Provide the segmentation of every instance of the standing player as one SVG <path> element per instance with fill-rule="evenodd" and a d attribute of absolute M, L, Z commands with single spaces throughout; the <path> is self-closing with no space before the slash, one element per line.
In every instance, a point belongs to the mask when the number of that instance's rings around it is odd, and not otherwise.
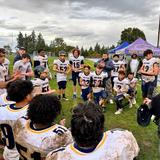
<path fill-rule="evenodd" d="M 70 61 L 66 60 L 66 55 L 65 51 L 60 51 L 59 54 L 59 59 L 55 60 L 54 59 L 53 65 L 54 63 L 53 70 L 54 71 L 57 73 L 57 81 L 59 89 L 59 96 L 58 94 L 59 99 L 63 98 L 64 100 L 68 100 L 65 95 L 65 91 L 67 83 L 67 73 L 68 75 L 71 69 L 70 64 L 69 66 L 69 62 Z"/>
<path fill-rule="evenodd" d="M 38 50 L 38 56 L 34 56 L 33 61 L 34 59 L 34 67 L 39 66 L 39 65 L 47 69 L 48 69 L 48 59 L 47 55 L 46 55 L 44 50 L 43 49 L 39 49 L 41 50 Z"/>
<path fill-rule="evenodd" d="M 125 64 L 123 63 L 124 62 L 119 59 L 119 55 L 118 54 L 114 54 L 116 55 L 113 55 L 113 62 L 112 60 L 114 68 L 111 72 L 111 76 L 112 88 L 114 87 L 113 79 L 116 77 L 118 77 L 118 73 L 120 70 L 124 70 L 125 72 Z"/>
<path fill-rule="evenodd" d="M 103 72 L 103 68 L 99 63 L 96 67 L 96 71 L 93 72 L 91 77 L 92 79 L 92 85 L 91 83 L 92 87 L 93 95 L 95 104 L 100 105 L 103 107 L 105 106 L 104 101 L 107 97 L 107 94 L 105 90 L 105 82 L 108 76 L 108 74 Z"/>
<path fill-rule="evenodd" d="M 28 105 L 32 98 L 32 94 L 33 86 L 31 82 L 30 81 L 18 80 L 8 84 L 7 89 L 7 93 L 10 99 L 11 100 L 16 102 L 17 103 L 13 104 L 3 107 L 0 107 L 0 127 L 3 135 L 2 136 L 3 141 L 6 146 L 5 145 L 3 156 L 5 160 L 19 160 L 19 155 L 16 148 L 14 139 L 13 130 L 15 126 L 14 126 L 17 119 L 25 115 L 27 111 Z"/>
<path fill-rule="evenodd" d="M 10 79 L 6 80 L 7 72 L 7 70 L 4 64 L 5 60 L 5 54 L 6 52 L 4 48 L 0 48 L 0 95 L 6 92 L 6 85 L 10 82 L 16 80 L 18 77 L 19 79 L 19 74 L 15 74 L 10 77 Z"/>
<path fill-rule="evenodd" d="M 13 72 L 15 73 L 19 73 L 21 74 L 21 78 L 22 80 L 26 80 L 34 76 L 34 73 L 33 73 L 30 61 L 30 56 L 27 54 L 23 54 L 22 56 L 22 60 L 20 60 L 16 62 L 15 63 L 13 67 Z"/>
<path fill-rule="evenodd" d="M 92 74 L 90 72 L 91 69 L 89 65 L 84 65 L 83 68 L 83 73 L 82 71 L 79 75 L 80 79 L 80 84 L 82 92 L 82 97 L 84 101 L 90 100 L 91 98 L 91 76 Z"/>
<path fill-rule="evenodd" d="M 71 144 L 64 148 L 58 149 L 60 150 L 55 150 L 48 154 L 46 160 L 132 160 L 136 157 L 138 156 L 139 151 L 139 147 L 132 133 L 126 130 L 118 129 L 111 130 L 104 132 L 104 120 L 105 122 L 104 116 L 100 108 L 96 105 L 90 102 L 91 103 L 82 104 L 78 104 L 78 106 L 74 109 L 73 114 L 71 120 L 71 132 L 74 139 L 74 143 Z"/>
<path fill-rule="evenodd" d="M 124 107 L 122 103 L 125 98 L 128 98 L 128 94 L 127 94 L 129 87 L 129 83 L 127 79 L 125 77 L 125 72 L 123 71 L 119 71 L 119 73 L 118 78 L 117 76 L 114 80 L 114 87 L 113 89 L 115 93 L 115 100 L 117 108 L 117 112 L 116 110 L 115 114 L 121 114 L 122 110 L 123 112 L 123 107 Z M 131 103 L 129 104 L 130 106 L 131 108 Z"/>
<path fill-rule="evenodd" d="M 141 84 L 142 94 L 143 98 L 150 98 L 151 100 L 153 92 L 156 85 L 156 81 L 157 81 L 155 77 L 158 75 L 159 70 L 158 66 L 157 61 L 153 56 L 153 54 L 152 50 L 149 50 L 149 49 L 144 52 L 144 57 L 146 58 L 144 58 L 142 66 L 140 70 L 139 69 L 139 73 L 141 73 L 142 79 L 142 86 Z"/>
<path fill-rule="evenodd" d="M 39 88 L 41 93 L 44 94 L 51 94 L 55 92 L 55 90 L 51 90 L 50 86 L 49 86 L 48 71 L 48 70 L 41 66 L 37 66 L 36 68 L 35 66 L 34 73 L 35 77 L 32 81 L 32 82 L 34 86 Z"/>
<path fill-rule="evenodd" d="M 80 73 L 82 68 L 83 68 L 84 61 L 84 57 L 82 56 L 80 56 L 80 50 L 75 48 L 72 52 L 73 56 L 70 57 L 69 61 L 72 67 L 71 66 L 72 70 L 72 74 L 73 88 L 73 98 L 76 98 L 77 96 L 77 91 L 76 87 L 77 81 L 77 79 L 79 83 L 79 73 Z"/>
<path fill-rule="evenodd" d="M 17 122 L 15 126 L 17 126 L 14 131 L 16 144 L 18 150 L 20 154 L 21 159 L 29 160 L 33 159 L 36 160 L 40 160 L 45 159 L 46 155 L 51 151 L 59 148 L 71 143 L 72 141 L 72 137 L 70 131 L 66 128 L 64 126 L 60 125 L 54 123 L 55 118 L 60 114 L 61 108 L 61 104 L 57 97 L 58 96 L 50 95 L 39 95 L 34 98 L 33 99 L 29 105 L 28 111 L 27 114 L 27 118 L 25 117 L 20 118 Z"/>

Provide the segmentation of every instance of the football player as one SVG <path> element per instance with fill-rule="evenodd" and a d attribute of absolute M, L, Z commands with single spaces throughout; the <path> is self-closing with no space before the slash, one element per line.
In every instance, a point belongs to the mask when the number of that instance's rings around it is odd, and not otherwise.
<path fill-rule="evenodd" d="M 76 98 L 77 96 L 77 88 L 76 90 L 77 81 L 77 79 L 79 83 L 79 73 L 80 73 L 82 68 L 83 68 L 84 61 L 84 57 L 80 55 L 80 50 L 75 48 L 72 52 L 73 56 L 70 56 L 69 62 L 70 62 L 72 70 L 72 74 L 73 88 L 73 98 Z"/>
<path fill-rule="evenodd" d="M 91 67 L 88 65 L 84 65 L 83 68 L 83 72 L 79 74 L 80 80 L 80 84 L 82 92 L 82 97 L 84 101 L 90 100 L 91 98 Z"/>
<path fill-rule="evenodd" d="M 18 73 L 15 74 L 10 77 L 10 79 L 6 79 L 6 77 L 8 73 L 6 66 L 4 64 L 5 60 L 5 56 L 6 52 L 4 48 L 0 48 L 0 95 L 6 92 L 6 86 L 8 83 L 13 81 L 20 77 L 20 74 Z"/>
<path fill-rule="evenodd" d="M 111 77 L 112 87 L 113 89 L 114 85 L 113 79 L 116 77 L 118 77 L 118 73 L 120 70 L 124 70 L 125 72 L 125 63 L 124 65 L 123 61 L 121 61 L 118 54 L 114 54 L 116 55 L 113 55 L 113 62 L 112 60 L 114 68 L 111 72 Z"/>
<path fill-rule="evenodd" d="M 16 126 L 14 131 L 16 144 L 18 150 L 20 154 L 20 158 L 22 159 L 29 160 L 33 159 L 38 160 L 44 160 L 47 154 L 51 151 L 71 143 L 72 141 L 72 137 L 70 131 L 65 127 L 61 125 L 56 124 L 54 121 L 59 114 L 60 114 L 61 108 L 61 104 L 57 97 L 58 96 L 50 95 L 38 95 L 30 102 L 27 114 L 27 117 L 23 117 L 18 120 L 15 126 Z"/>
<path fill-rule="evenodd" d="M 55 93 L 55 90 L 51 90 L 50 86 L 49 86 L 48 71 L 48 70 L 44 68 L 46 67 L 41 66 L 37 66 L 36 68 L 35 66 L 34 73 L 35 77 L 32 81 L 32 82 L 34 86 L 34 88 L 38 87 L 40 90 L 41 94 L 50 94 Z"/>
<path fill-rule="evenodd" d="M 130 96 L 131 104 L 136 104 L 136 95 L 137 91 L 136 86 L 137 88 L 137 83 L 138 79 L 134 77 L 134 73 L 133 72 L 129 72 L 128 74 L 128 78 L 127 79 L 129 82 L 129 88 L 128 93 Z"/>
<path fill-rule="evenodd" d="M 99 63 L 96 67 L 96 71 L 93 72 L 91 76 L 91 80 L 92 80 L 91 84 L 92 88 L 94 101 L 97 105 L 101 105 L 104 109 L 105 107 L 105 99 L 107 99 L 107 94 L 105 90 L 105 82 L 108 76 L 107 72 L 105 73 L 103 72 L 103 68 Z"/>
<path fill-rule="evenodd" d="M 34 73 L 33 73 L 30 61 L 30 56 L 27 54 L 23 54 L 22 56 L 22 60 L 20 60 L 16 62 L 15 63 L 13 67 L 13 72 L 16 73 L 17 73 L 17 72 L 21 74 L 21 78 L 22 80 L 26 80 L 34 76 Z"/>
<path fill-rule="evenodd" d="M 18 80 L 8 84 L 7 89 L 7 94 L 10 100 L 17 102 L 14 104 L 8 105 L 4 107 L 0 107 L 0 126 L 2 133 L 2 139 L 5 145 L 3 156 L 5 160 L 19 160 L 19 155 L 15 145 L 14 137 L 13 132 L 13 128 L 14 130 L 16 120 L 22 116 L 26 115 L 28 104 L 31 100 L 32 99 L 32 95 L 33 87 L 32 82 L 24 80 Z"/>
<path fill-rule="evenodd" d="M 129 83 L 127 79 L 125 77 L 125 73 L 122 69 L 122 71 L 119 71 L 119 73 L 118 77 L 114 78 L 114 85 L 113 89 L 115 93 L 115 100 L 117 108 L 117 112 L 116 110 L 115 114 L 121 114 L 121 113 L 123 110 L 124 105 L 122 103 L 125 98 L 128 98 L 126 99 L 130 102 L 129 99 L 128 95 L 129 96 L 127 93 L 129 88 Z M 130 104 L 129 102 L 130 108 L 131 106 L 131 102 Z"/>
<path fill-rule="evenodd" d="M 158 75 L 159 71 L 159 70 L 156 58 L 153 57 L 153 53 L 152 50 L 149 49 L 144 52 L 144 57 L 142 66 L 139 71 L 140 75 L 141 73 L 142 83 L 141 87 L 142 89 L 142 94 L 143 98 L 150 98 L 151 100 L 153 92 L 156 85 L 156 76 Z"/>
<path fill-rule="evenodd" d="M 43 49 L 39 49 L 41 50 L 38 50 L 38 56 L 34 56 L 33 60 L 34 62 L 34 69 L 36 66 L 40 66 L 39 65 L 45 68 L 46 69 L 48 69 L 48 56 L 46 55 L 44 50 Z"/>
<path fill-rule="evenodd" d="M 126 130 L 119 129 L 111 130 L 110 130 L 106 132 L 104 130 L 104 120 L 105 122 L 104 116 L 101 109 L 96 105 L 94 103 L 88 102 L 90 103 L 82 104 L 78 104 L 78 106 L 74 109 L 71 121 L 71 132 L 74 139 L 74 143 L 71 144 L 64 148 L 62 148 L 55 150 L 48 154 L 46 160 L 133 160 L 138 155 L 139 149 L 137 142 L 132 133 Z"/>
<path fill-rule="evenodd" d="M 65 94 L 65 91 L 67 83 L 67 73 L 68 75 L 71 69 L 70 65 L 68 60 L 66 60 L 66 52 L 64 51 L 60 51 L 59 54 L 59 59 L 55 60 L 54 59 L 53 65 L 54 63 L 53 67 L 53 71 L 55 71 L 57 73 L 56 78 L 57 76 L 57 81 L 59 89 L 59 94 L 58 96 L 60 100 L 61 98 L 65 100 L 68 100 Z"/>

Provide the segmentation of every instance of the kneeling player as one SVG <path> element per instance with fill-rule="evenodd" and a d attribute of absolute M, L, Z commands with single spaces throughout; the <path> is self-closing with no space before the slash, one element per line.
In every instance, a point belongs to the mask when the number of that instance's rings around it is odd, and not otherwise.
<path fill-rule="evenodd" d="M 98 104 L 102 106 L 103 107 L 105 107 L 105 99 L 107 99 L 107 94 L 104 88 L 105 88 L 105 82 L 108 76 L 108 74 L 103 72 L 103 67 L 101 67 L 100 63 L 98 66 L 97 64 L 96 71 L 92 73 L 92 85 L 91 83 L 92 87 L 94 100 L 95 104 Z"/>
<path fill-rule="evenodd" d="M 126 130 L 119 129 L 111 130 L 104 132 L 104 120 L 105 122 L 104 116 L 100 108 L 96 105 L 90 102 L 89 103 L 83 104 L 78 104 L 78 106 L 74 109 L 71 121 L 71 129 L 72 135 L 75 141 L 71 144 L 69 145 L 65 148 L 53 151 L 47 156 L 46 160 L 132 160 L 138 155 L 139 149 L 137 142 L 132 133 Z"/>
<path fill-rule="evenodd" d="M 82 97 L 84 101 L 90 100 L 91 98 L 91 89 L 90 85 L 91 81 L 91 76 L 90 69 L 91 69 L 89 65 L 84 65 L 83 68 L 84 68 L 84 72 L 83 72 L 79 74 L 80 80 L 80 84 L 82 92 Z"/>
<path fill-rule="evenodd" d="M 7 93 L 9 97 L 9 99 L 16 102 L 15 104 L 8 105 L 4 107 L 0 107 L 0 127 L 3 135 L 2 136 L 3 141 L 6 146 L 4 149 L 3 156 L 5 160 L 19 160 L 19 155 L 17 150 L 15 144 L 14 138 L 13 131 L 15 128 L 15 123 L 17 119 L 25 115 L 26 115 L 27 110 L 28 106 L 28 103 L 31 101 L 32 97 L 33 86 L 31 82 L 30 81 L 22 80 L 18 80 L 13 82 L 12 82 L 7 85 Z"/>
<path fill-rule="evenodd" d="M 135 73 L 132 72 L 128 73 L 128 78 L 127 78 L 129 82 L 129 88 L 128 93 L 130 96 L 131 104 L 136 104 L 136 95 L 137 89 L 136 88 L 138 79 L 136 78 L 134 78 L 134 74 Z"/>
<path fill-rule="evenodd" d="M 43 94 L 50 94 L 55 93 L 55 90 L 51 90 L 50 86 L 49 86 L 48 71 L 49 70 L 47 70 L 42 66 L 36 66 L 34 70 L 35 78 L 36 79 L 32 80 L 32 82 L 35 87 L 36 89 L 36 87 L 40 89 L 40 92 Z"/>
<path fill-rule="evenodd" d="M 125 77 L 125 72 L 123 71 L 119 71 L 119 73 L 118 78 L 117 76 L 114 80 L 114 87 L 113 89 L 115 93 L 115 100 L 117 107 L 117 112 L 116 110 L 115 114 L 121 114 L 122 110 L 123 112 L 123 106 L 124 108 L 123 103 L 122 105 L 124 99 L 127 98 L 128 101 L 129 99 L 129 95 L 127 94 L 129 87 L 129 83 L 127 79 Z"/>
<path fill-rule="evenodd" d="M 61 104 L 57 97 L 53 95 L 38 95 L 32 100 L 29 106 L 27 114 L 27 118 L 25 117 L 21 118 L 17 121 L 16 126 L 15 133 L 14 131 L 15 137 L 16 145 L 22 159 L 30 160 L 33 159 L 39 160 L 44 159 L 49 152 L 56 149 L 68 144 L 72 142 L 72 137 L 70 131 L 66 128 L 64 126 L 60 125 L 54 123 L 55 118 L 60 114 L 61 108 Z"/>

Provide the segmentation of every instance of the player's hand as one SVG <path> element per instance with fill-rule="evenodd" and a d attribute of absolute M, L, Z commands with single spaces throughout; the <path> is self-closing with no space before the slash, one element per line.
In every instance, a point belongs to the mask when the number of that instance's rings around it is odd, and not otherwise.
<path fill-rule="evenodd" d="M 60 119 L 60 125 L 65 126 L 66 123 L 66 119 L 62 119 L 61 121 Z"/>
<path fill-rule="evenodd" d="M 150 104 L 152 100 L 148 98 L 145 98 L 143 102 L 144 104 L 149 105 Z"/>

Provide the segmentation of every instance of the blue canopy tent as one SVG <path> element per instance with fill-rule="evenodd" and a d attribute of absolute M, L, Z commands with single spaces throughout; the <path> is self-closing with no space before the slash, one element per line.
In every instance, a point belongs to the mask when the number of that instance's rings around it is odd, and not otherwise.
<path fill-rule="evenodd" d="M 124 48 L 128 46 L 130 44 L 127 42 L 123 42 L 123 43 L 119 45 L 115 48 L 108 51 L 108 52 L 112 54 L 116 53 L 116 51 L 117 51 Z"/>

